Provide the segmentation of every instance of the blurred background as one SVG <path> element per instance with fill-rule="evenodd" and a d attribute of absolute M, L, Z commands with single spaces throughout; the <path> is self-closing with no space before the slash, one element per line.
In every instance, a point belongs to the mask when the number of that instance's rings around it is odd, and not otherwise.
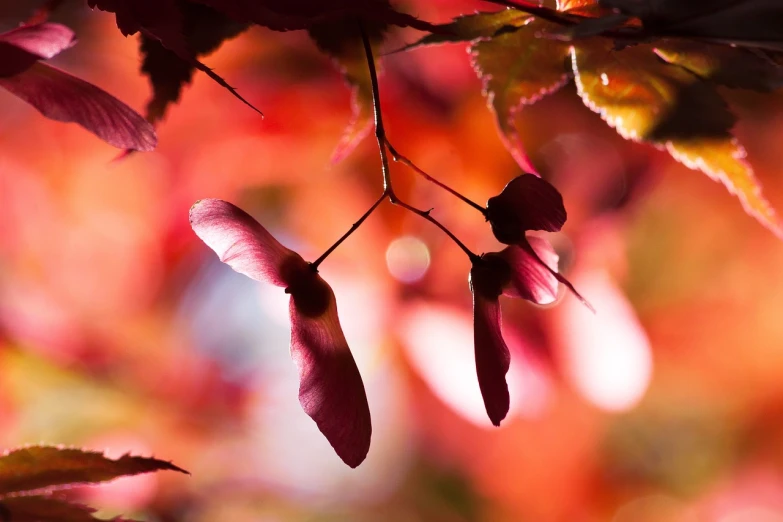
<path fill-rule="evenodd" d="M 510 415 L 499 429 L 488 424 L 474 372 L 468 259 L 440 231 L 416 216 L 385 204 L 321 266 L 337 295 L 341 322 L 366 384 L 374 428 L 370 455 L 356 471 L 344 465 L 298 405 L 296 372 L 288 353 L 287 295 L 232 272 L 191 232 L 187 217 L 190 204 L 204 197 L 227 198 L 252 214 L 284 244 L 315 260 L 378 198 L 381 188 L 377 147 L 368 139 L 338 165 L 329 160 L 350 117 L 349 93 L 339 74 L 302 32 L 276 33 L 255 27 L 203 60 L 267 115 L 264 120 L 200 73 L 160 127 L 158 150 L 114 161 L 119 152 L 76 126 L 51 122 L 6 92 L 0 92 L 0 442 L 3 448 L 35 443 L 84 446 L 118 456 L 128 451 L 175 461 L 193 476 L 159 473 L 71 491 L 69 495 L 100 509 L 99 515 L 135 517 L 152 521 L 441 521 L 782 522 L 783 503 L 783 243 L 749 217 L 723 187 L 649 147 L 625 142 L 579 101 L 572 84 L 521 113 L 518 129 L 535 165 L 563 194 L 570 217 L 562 233 L 549 236 L 561 255 L 561 269 L 598 311 L 593 315 L 568 294 L 549 307 L 503 301 L 504 332 L 512 351 Z M 450 45 L 386 56 L 381 86 L 388 135 L 397 149 L 433 175 L 481 204 L 520 172 L 499 139 L 464 45 Z M 51 62 L 107 90 L 142 112 L 150 89 L 138 70 L 137 39 L 117 32 L 113 17 L 70 1 L 52 18 L 75 28 L 80 43 Z M 783 208 L 780 137 L 783 133 L 783 104 L 778 96 L 724 90 L 741 120 L 736 130 L 773 206 Z M 408 202 L 428 209 L 477 252 L 499 249 L 481 215 L 399 165 L 392 166 L 397 192 Z M 493 5 L 471 0 L 408 1 L 405 9 L 433 22 Z M 9 29 L 30 14 L 35 2 L 2 2 L 0 29 Z M 386 43 L 390 51 L 417 35 L 399 30 Z"/>

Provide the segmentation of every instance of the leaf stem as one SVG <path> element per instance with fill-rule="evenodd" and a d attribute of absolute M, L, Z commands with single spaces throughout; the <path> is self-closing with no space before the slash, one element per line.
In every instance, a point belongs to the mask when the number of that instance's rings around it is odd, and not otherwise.
<path fill-rule="evenodd" d="M 477 261 L 481 258 L 473 252 L 453 234 L 450 230 L 437 220 L 430 215 L 432 209 L 425 211 L 421 210 L 409 205 L 401 200 L 397 199 L 395 204 L 415 214 L 420 216 L 433 224 L 443 231 L 456 245 L 462 249 L 469 258 L 472 263 Z"/>
<path fill-rule="evenodd" d="M 383 124 L 378 81 L 375 63 L 372 48 L 363 23 L 358 20 L 359 29 L 362 39 L 371 82 L 373 102 L 375 133 L 381 160 L 384 189 L 382 197 L 375 205 L 375 207 L 387 196 L 392 204 L 397 205 L 427 220 L 439 228 L 467 254 L 472 263 L 480 258 L 466 246 L 444 225 L 430 215 L 431 210 L 425 211 L 416 208 L 400 200 L 396 195 L 393 189 L 390 173 L 387 149 L 396 155 L 387 138 Z M 357 224 L 361 224 L 362 218 Z"/>
<path fill-rule="evenodd" d="M 316 271 L 319 265 L 342 243 L 362 225 L 362 224 L 384 200 L 387 196 L 386 190 L 380 197 L 355 223 L 354 223 L 346 233 L 342 236 L 327 250 L 317 259 L 314 262 L 310 263 L 311 268 Z"/>
<path fill-rule="evenodd" d="M 431 176 L 414 164 L 411 160 L 399 153 L 387 139 L 386 144 L 394 162 L 399 162 L 407 166 L 423 177 L 428 181 L 447 191 L 470 206 L 476 209 L 483 214 L 486 214 L 486 209 L 450 187 Z"/>

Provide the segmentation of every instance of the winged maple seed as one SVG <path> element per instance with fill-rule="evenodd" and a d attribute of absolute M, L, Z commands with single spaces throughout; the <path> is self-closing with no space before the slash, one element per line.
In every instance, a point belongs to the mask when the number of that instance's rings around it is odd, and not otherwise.
<path fill-rule="evenodd" d="M 526 235 L 527 231 L 540 231 L 555 232 L 560 231 L 566 220 L 567 216 L 562 197 L 555 187 L 534 174 L 523 174 L 509 182 L 498 196 L 488 199 L 485 215 L 497 240 L 504 244 L 515 245 L 521 252 L 512 251 L 504 256 L 517 261 L 511 264 L 524 271 L 529 264 L 527 258 L 538 260 L 538 266 L 549 271 L 552 276 L 566 287 L 590 309 L 589 304 L 574 288 L 568 280 L 557 272 L 557 256 L 549 243 Z M 538 248 L 533 247 L 532 243 L 538 243 Z M 523 294 L 521 297 L 534 301 Z"/>
<path fill-rule="evenodd" d="M 237 271 L 255 280 L 283 287 L 290 296 L 290 313 L 292 332 L 290 351 L 298 370 L 300 379 L 299 398 L 302 408 L 315 422 L 342 460 L 351 467 L 356 467 L 364 460 L 369 450 L 371 434 L 371 420 L 364 385 L 339 323 L 334 293 L 329 285 L 318 275 L 317 271 L 298 254 L 282 245 L 254 219 L 236 206 L 222 200 L 206 199 L 195 203 L 190 211 L 190 223 L 196 234 L 227 264 Z"/>
<path fill-rule="evenodd" d="M 28 25 L 0 34 L 0 86 L 33 106 L 47 118 L 65 122 L 75 122 L 113 146 L 125 149 L 148 151 L 155 147 L 157 139 L 152 126 L 129 107 L 99 88 L 58 69 L 40 62 L 51 58 L 75 44 L 75 35 L 68 27 L 53 23 L 41 23 L 34 25 Z"/>
<path fill-rule="evenodd" d="M 510 355 L 501 333 L 500 296 L 524 299 L 540 305 L 553 303 L 556 299 L 558 282 L 562 282 L 587 306 L 591 308 L 568 280 L 558 273 L 558 255 L 548 241 L 540 237 L 526 235 L 527 231 L 538 230 L 554 232 L 561 229 L 566 220 L 566 213 L 561 195 L 552 185 L 535 175 L 525 174 L 509 182 L 500 194 L 489 199 L 485 214 L 497 239 L 509 246 L 499 252 L 486 253 L 473 261 L 469 279 L 473 296 L 474 318 L 474 346 L 478 380 L 488 415 L 493 424 L 499 425 L 509 410 L 509 394 L 505 376 L 509 369 Z"/>
<path fill-rule="evenodd" d="M 86 506 L 72 503 L 52 495 L 53 491 L 82 484 L 95 484 L 121 477 L 164 470 L 176 471 L 187 474 L 188 472 L 168 462 L 153 458 L 125 455 L 117 459 L 111 459 L 98 452 L 87 451 L 80 449 L 49 446 L 30 446 L 9 451 L 0 457 L 0 518 L 8 522 L 17 521 L 55 522 L 65 520 L 79 520 L 83 522 L 100 521 L 92 515 L 94 510 Z"/>

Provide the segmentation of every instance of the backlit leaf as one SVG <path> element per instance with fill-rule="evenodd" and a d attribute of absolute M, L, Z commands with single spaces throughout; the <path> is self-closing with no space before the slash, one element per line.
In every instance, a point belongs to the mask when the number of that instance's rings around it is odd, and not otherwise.
<path fill-rule="evenodd" d="M 539 33 L 557 29 L 556 24 L 533 18 L 525 26 L 513 32 L 505 33 L 490 39 L 479 41 L 472 46 L 471 51 L 474 68 L 482 80 L 483 90 L 489 105 L 494 112 L 504 140 L 511 154 L 524 170 L 533 171 L 521 144 L 515 126 L 515 118 L 520 108 L 533 103 L 564 85 L 569 80 L 569 72 L 565 64 L 570 46 L 566 43 L 538 37 Z"/>
<path fill-rule="evenodd" d="M 783 84 L 783 68 L 765 55 L 741 48 L 697 42 L 681 39 L 671 39 L 655 44 L 655 53 L 668 62 L 685 68 L 698 76 L 729 87 L 750 89 L 767 92 L 780 88 Z"/>
<path fill-rule="evenodd" d="M 531 15 L 515 9 L 508 9 L 496 12 L 483 12 L 456 17 L 451 23 L 438 26 L 439 32 L 428 35 L 404 48 L 408 49 L 428 45 L 452 42 L 464 42 L 483 37 L 491 37 L 504 30 L 511 30 L 520 27 L 530 20 Z"/>
<path fill-rule="evenodd" d="M 101 453 L 69 448 L 61 448 L 49 446 L 32 446 L 11 451 L 0 458 L 0 495 L 82 483 L 96 483 L 111 480 L 118 477 L 163 470 L 170 470 L 188 473 L 180 468 L 168 462 L 152 458 L 125 455 L 116 460 L 107 458 Z"/>
<path fill-rule="evenodd" d="M 682 68 L 661 62 L 648 45 L 638 45 L 615 52 L 609 42 L 594 42 L 590 45 L 580 45 L 572 50 L 573 63 L 578 92 L 587 106 L 596 112 L 625 138 L 648 142 L 668 150 L 675 158 L 689 167 L 703 171 L 711 177 L 724 183 L 731 193 L 736 194 L 747 211 L 776 234 L 781 236 L 781 228 L 773 210 L 762 196 L 759 184 L 749 166 L 743 161 L 744 151 L 729 133 L 735 119 L 712 86 Z"/>

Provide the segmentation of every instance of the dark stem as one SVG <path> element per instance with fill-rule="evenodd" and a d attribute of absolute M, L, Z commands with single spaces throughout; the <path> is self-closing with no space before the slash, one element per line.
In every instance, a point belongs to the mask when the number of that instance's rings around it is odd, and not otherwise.
<path fill-rule="evenodd" d="M 375 133 L 381 158 L 384 190 L 381 200 L 385 197 L 389 198 L 390 202 L 424 218 L 438 227 L 452 239 L 468 256 L 472 263 L 480 258 L 469 249 L 449 230 L 442 224 L 430 215 L 430 211 L 423 211 L 405 203 L 398 198 L 393 190 L 387 153 L 387 147 L 388 141 L 383 124 L 378 81 L 372 47 L 362 22 L 359 20 L 358 24 L 363 43 L 371 81 L 374 115 Z M 364 218 L 358 222 L 360 224 Z M 375 206 L 379 205 L 380 201 Z"/>
<path fill-rule="evenodd" d="M 445 190 L 477 210 L 483 214 L 486 214 L 486 209 L 450 187 L 434 178 L 413 163 L 411 160 L 399 153 L 387 139 L 386 144 L 395 162 L 399 162 L 407 166 L 416 172 L 430 182 Z"/>
<path fill-rule="evenodd" d="M 384 200 L 388 196 L 385 191 L 381 196 L 350 228 L 345 234 L 341 237 L 326 251 L 317 259 L 314 262 L 310 263 L 311 268 L 316 271 L 319 265 L 342 243 L 354 232 L 359 228 L 362 224 Z"/>
<path fill-rule="evenodd" d="M 448 235 L 450 239 L 466 253 L 472 264 L 481 258 L 474 253 L 461 242 L 450 230 L 437 220 L 430 215 L 431 210 L 423 211 L 414 207 L 413 207 L 398 199 L 395 204 L 415 214 L 420 216 L 435 225 Z"/>
<path fill-rule="evenodd" d="M 384 194 L 388 195 L 390 202 L 394 204 L 397 198 L 392 188 L 389 165 L 385 147 L 385 130 L 383 124 L 378 81 L 375 63 L 373 55 L 372 47 L 362 22 L 360 20 L 359 27 L 363 43 L 370 76 L 372 90 L 375 133 L 380 153 L 384 188 Z"/>

